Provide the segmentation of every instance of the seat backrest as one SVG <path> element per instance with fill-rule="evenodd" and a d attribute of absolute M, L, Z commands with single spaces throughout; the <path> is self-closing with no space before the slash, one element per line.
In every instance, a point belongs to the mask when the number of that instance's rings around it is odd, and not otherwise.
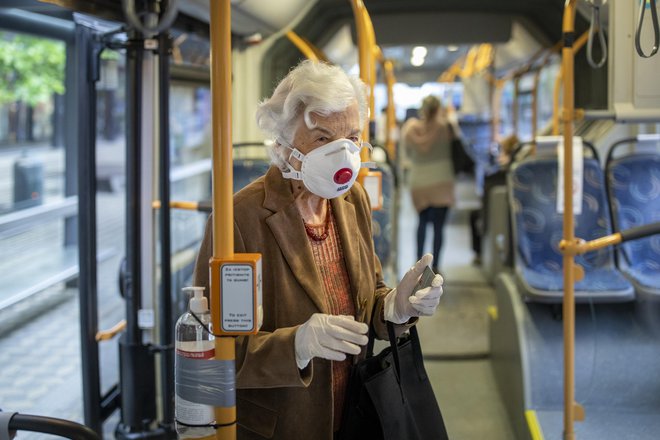
<path fill-rule="evenodd" d="M 233 191 L 237 192 L 259 177 L 265 174 L 270 166 L 268 161 L 261 159 L 235 159 L 233 162 Z"/>
<path fill-rule="evenodd" d="M 607 181 L 612 208 L 613 222 L 617 231 L 660 221 L 660 153 L 643 153 L 624 156 L 611 161 L 607 169 Z M 654 263 L 657 267 L 660 263 L 660 236 L 655 236 L 626 242 L 621 245 L 629 265 L 636 267 Z"/>
<path fill-rule="evenodd" d="M 509 178 L 515 243 L 516 263 L 521 263 L 529 267 L 546 271 L 560 271 L 562 267 L 562 256 L 558 245 L 563 236 L 563 216 L 556 209 L 558 171 L 556 158 L 532 158 L 513 165 Z M 607 208 L 602 170 L 596 159 L 584 158 L 584 165 L 582 213 L 575 216 L 575 236 L 589 241 L 610 234 L 611 230 Z M 614 263 L 612 248 L 606 248 L 576 257 L 576 261 L 587 271 L 599 268 L 612 267 Z"/>

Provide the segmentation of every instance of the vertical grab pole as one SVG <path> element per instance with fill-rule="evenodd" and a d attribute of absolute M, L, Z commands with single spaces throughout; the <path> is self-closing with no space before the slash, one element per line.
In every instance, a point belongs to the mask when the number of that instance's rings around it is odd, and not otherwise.
<path fill-rule="evenodd" d="M 561 87 L 563 79 L 563 66 L 561 66 L 557 73 L 555 80 L 553 92 L 553 107 L 552 128 L 552 132 L 553 136 L 558 136 L 560 133 L 560 101 Z"/>
<path fill-rule="evenodd" d="M 533 80 L 532 97 L 532 138 L 531 140 L 534 146 L 536 143 L 536 137 L 538 129 L 538 109 L 539 103 L 538 94 L 539 88 L 540 76 L 543 66 L 541 66 L 535 71 Z"/>
<path fill-rule="evenodd" d="M 560 100 L 561 86 L 563 79 L 563 64 L 558 71 L 555 80 L 553 92 L 553 105 L 552 128 L 552 135 L 557 137 L 560 133 L 559 127 L 560 121 Z M 573 56 L 584 46 L 588 39 L 589 31 L 586 31 L 576 40 L 573 46 Z"/>
<path fill-rule="evenodd" d="M 373 131 L 375 127 L 375 99 L 374 92 L 377 74 L 376 63 L 376 55 L 378 50 L 380 50 L 376 44 L 375 33 L 372 22 L 366 7 L 363 6 L 363 13 L 369 51 L 368 50 L 369 64 L 369 81 L 367 84 L 369 88 L 369 114 L 370 134 L 375 135 Z M 369 142 L 371 139 L 364 139 Z"/>
<path fill-rule="evenodd" d="M 358 45 L 359 62 L 360 72 L 360 77 L 366 84 L 370 84 L 369 76 L 371 71 L 370 67 L 371 49 L 368 44 L 368 38 L 365 22 L 365 17 L 362 11 L 365 7 L 362 0 L 350 0 L 356 25 Z M 368 141 L 370 138 L 370 129 L 368 121 L 365 121 L 362 133 L 362 138 Z M 369 154 L 364 148 L 361 152 L 361 157 L 362 161 L 369 161 Z M 359 179 L 367 173 L 367 169 L 361 168 L 359 175 Z"/>
<path fill-rule="evenodd" d="M 563 307 L 564 341 L 564 440 L 575 440 L 574 426 L 576 407 L 574 400 L 574 355 L 575 321 L 574 286 L 575 279 L 574 256 L 571 246 L 575 240 L 574 231 L 573 196 L 573 170 L 572 151 L 574 107 L 574 45 L 575 0 L 566 0 L 563 18 L 563 38 L 562 61 L 564 95 L 562 112 L 564 144 L 564 204 L 563 227 L 563 242 L 569 245 L 569 251 L 564 251 L 563 260 L 564 290 Z"/>
<path fill-rule="evenodd" d="M 501 120 L 501 115 L 500 117 L 501 109 L 501 103 L 503 91 L 504 90 L 505 80 L 498 79 L 494 78 L 494 88 L 492 98 L 492 107 L 493 111 L 492 124 L 492 141 L 495 142 L 498 140 Z"/>
<path fill-rule="evenodd" d="M 212 0 L 210 4 L 211 70 L 213 157 L 213 259 L 230 259 L 234 257 L 233 202 L 232 192 L 233 186 L 231 116 L 232 91 L 231 70 L 231 41 L 230 0 Z M 226 377 L 232 381 L 227 394 L 232 394 L 233 406 L 215 407 L 215 416 L 217 425 L 216 438 L 220 440 L 234 440 L 236 435 L 235 374 Z M 234 369 L 235 355 L 235 338 L 224 336 L 215 338 L 215 359 L 225 361 Z M 210 291 L 212 324 L 214 331 L 221 328 L 219 291 Z"/>
<path fill-rule="evenodd" d="M 392 160 L 396 160 L 396 154 L 395 141 L 393 137 L 394 131 L 396 128 L 395 101 L 394 103 L 393 89 L 395 81 L 393 64 L 391 60 L 385 60 L 383 63 L 383 67 L 387 89 L 388 105 L 386 113 L 386 119 L 387 123 L 386 132 L 386 147 Z"/>
<path fill-rule="evenodd" d="M 514 90 L 512 106 L 512 116 L 513 130 L 515 135 L 519 137 L 518 127 L 519 129 L 519 104 L 520 90 L 519 85 L 521 76 L 518 75 L 513 78 L 514 84 Z"/>

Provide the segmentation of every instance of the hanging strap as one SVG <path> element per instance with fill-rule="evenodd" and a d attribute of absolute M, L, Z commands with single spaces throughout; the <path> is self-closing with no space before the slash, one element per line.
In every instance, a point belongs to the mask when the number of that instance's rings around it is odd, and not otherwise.
<path fill-rule="evenodd" d="M 419 339 L 417 330 L 415 325 L 409 329 L 411 337 L 411 342 L 414 355 L 415 367 L 417 371 L 418 376 L 420 380 L 426 380 L 427 376 L 423 364 L 423 356 L 421 350 L 421 345 Z"/>
<path fill-rule="evenodd" d="M 395 370 L 395 375 L 400 393 L 402 402 L 405 404 L 406 399 L 403 390 L 401 383 L 401 373 L 397 340 L 394 329 L 394 325 L 391 321 L 387 321 L 387 327 L 391 350 L 391 353 L 393 358 Z"/>
<path fill-rule="evenodd" d="M 0 440 L 9 440 L 11 439 L 9 431 L 9 424 L 14 415 L 18 413 L 14 412 L 2 412 L 0 409 Z"/>
<path fill-rule="evenodd" d="M 638 54 L 644 58 L 649 58 L 656 54 L 660 45 L 660 32 L 656 4 L 655 0 L 641 0 L 639 16 L 635 36 L 635 47 Z M 652 22 L 654 34 L 654 44 L 650 54 L 645 54 L 641 46 L 641 32 L 643 25 L 647 1 L 650 5 Z"/>
<path fill-rule="evenodd" d="M 601 0 L 591 1 L 592 12 L 587 45 L 587 61 L 592 68 L 599 68 L 603 66 L 607 59 L 607 48 L 603 30 L 600 15 Z M 601 58 L 597 63 L 593 60 L 592 47 L 593 49 L 593 37 L 596 32 L 598 33 L 598 37 L 602 53 Z"/>

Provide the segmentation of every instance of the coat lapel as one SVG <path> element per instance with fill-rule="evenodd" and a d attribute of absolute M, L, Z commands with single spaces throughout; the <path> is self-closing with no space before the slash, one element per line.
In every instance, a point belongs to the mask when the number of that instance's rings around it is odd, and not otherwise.
<path fill-rule="evenodd" d="M 355 209 L 355 206 L 343 196 L 332 200 L 332 206 L 343 251 L 346 266 L 349 276 L 352 296 L 356 309 L 358 319 L 363 321 L 363 307 L 360 301 L 359 294 L 359 287 L 361 282 L 360 251 L 359 246 L 360 240 Z"/>
<path fill-rule="evenodd" d="M 323 313 L 328 313 L 325 299 L 322 280 L 314 262 L 314 258 L 307 239 L 303 223 L 295 204 L 288 180 L 282 178 L 279 170 L 272 166 L 266 174 L 264 207 L 274 212 L 270 217 L 266 218 L 266 222 L 276 240 L 283 255 L 296 279 L 317 307 Z"/>

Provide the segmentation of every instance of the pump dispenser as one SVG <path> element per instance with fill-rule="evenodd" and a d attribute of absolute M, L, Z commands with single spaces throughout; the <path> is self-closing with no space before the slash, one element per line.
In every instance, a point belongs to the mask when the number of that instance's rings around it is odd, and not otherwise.
<path fill-rule="evenodd" d="M 208 313 L 208 301 L 204 294 L 204 287 L 186 287 L 182 288 L 183 292 L 193 292 L 193 295 L 189 303 L 189 310 L 197 314 L 204 313 Z"/>
<path fill-rule="evenodd" d="M 200 439 L 215 435 L 214 422 L 214 409 L 212 405 L 201 403 L 200 382 L 200 375 L 204 368 L 204 363 L 213 361 L 215 354 L 214 337 L 211 333 L 211 320 L 207 299 L 204 295 L 204 287 L 186 287 L 181 290 L 194 293 L 189 302 L 189 310 L 180 317 L 176 324 L 175 390 L 175 409 L 176 429 L 180 439 Z"/>

